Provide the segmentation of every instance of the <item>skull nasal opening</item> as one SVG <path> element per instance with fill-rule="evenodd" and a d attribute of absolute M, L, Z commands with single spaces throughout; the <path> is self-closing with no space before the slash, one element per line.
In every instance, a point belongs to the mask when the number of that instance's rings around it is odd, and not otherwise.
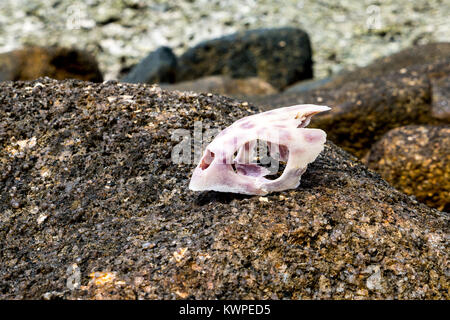
<path fill-rule="evenodd" d="M 289 157 L 289 150 L 287 146 L 262 139 L 257 139 L 244 143 L 234 154 L 234 160 L 231 166 L 234 172 L 240 175 L 254 177 L 265 177 L 270 180 L 274 180 L 281 176 L 284 170 Z"/>
<path fill-rule="evenodd" d="M 207 169 L 209 167 L 213 160 L 215 156 L 215 154 L 209 150 L 207 149 L 204 156 L 203 157 L 200 164 L 200 168 L 203 170 Z"/>

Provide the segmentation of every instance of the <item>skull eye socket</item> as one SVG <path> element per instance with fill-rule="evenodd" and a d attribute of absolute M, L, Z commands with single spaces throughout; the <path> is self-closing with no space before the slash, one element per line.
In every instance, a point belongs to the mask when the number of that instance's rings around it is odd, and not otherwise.
<path fill-rule="evenodd" d="M 265 176 L 267 179 L 272 180 L 277 179 L 283 172 L 289 156 L 289 150 L 287 146 L 277 144 L 272 142 L 259 139 L 248 142 L 242 146 L 239 150 L 234 153 L 234 161 L 231 165 L 234 172 L 241 175 L 247 176 L 260 177 Z"/>
<path fill-rule="evenodd" d="M 206 170 L 210 165 L 214 159 L 215 155 L 214 153 L 207 149 L 204 156 L 201 161 L 200 166 L 200 167 L 202 170 Z"/>

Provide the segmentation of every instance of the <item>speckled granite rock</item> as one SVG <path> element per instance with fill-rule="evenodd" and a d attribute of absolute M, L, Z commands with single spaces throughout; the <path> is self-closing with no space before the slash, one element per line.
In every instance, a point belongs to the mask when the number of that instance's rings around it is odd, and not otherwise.
<path fill-rule="evenodd" d="M 292 83 L 305 79 L 309 79 L 313 77 L 312 66 L 311 48 L 308 35 L 302 30 L 295 28 L 280 28 L 276 29 L 261 29 L 238 33 L 203 42 L 188 50 L 179 57 L 179 67 L 177 73 L 177 82 L 196 79 L 204 76 L 221 74 L 237 78 L 257 77 L 267 81 L 277 89 L 281 89 Z"/>
<path fill-rule="evenodd" d="M 131 70 L 127 75 L 123 77 L 121 81 L 132 83 L 146 83 L 150 84 L 157 83 L 171 83 L 175 82 L 176 76 L 177 58 L 169 47 L 161 47 L 150 54 L 135 66 Z"/>
<path fill-rule="evenodd" d="M 0 81 L 17 80 L 33 80 L 45 76 L 60 80 L 67 79 L 77 79 L 96 82 L 101 82 L 103 78 L 96 61 L 95 57 L 84 51 L 74 49 L 58 47 L 50 47 L 46 48 L 33 46 L 35 47 L 27 47 L 22 49 L 0 54 Z"/>
<path fill-rule="evenodd" d="M 171 133 L 178 128 L 193 129 L 194 121 L 221 128 L 255 111 L 246 104 L 220 96 L 161 91 L 158 87 L 107 82 L 98 84 L 40 79 L 33 82 L 0 82 L 0 294 L 0 298 L 92 298 L 237 299 L 241 298 L 336 299 L 375 299 L 386 298 L 409 299 L 449 299 L 448 263 L 449 215 L 430 208 L 397 191 L 351 156 L 330 142 L 306 172 L 298 189 L 262 197 L 210 192 L 194 193 L 187 188 L 194 165 L 172 164 L 170 151 L 177 142 L 171 140 Z"/>
<path fill-rule="evenodd" d="M 168 90 L 189 91 L 200 93 L 207 93 L 207 92 L 229 96 L 238 97 L 274 94 L 278 92 L 274 87 L 264 80 L 255 77 L 240 79 L 233 79 L 227 76 L 209 76 L 190 81 L 186 81 L 174 84 L 167 85 L 165 84 L 161 84 L 161 88 Z"/>
<path fill-rule="evenodd" d="M 375 144 L 364 160 L 367 165 L 381 174 L 383 178 L 405 193 L 415 195 L 418 200 L 441 210 L 450 211 L 450 126 L 407 126 L 394 129 L 385 134 L 382 139 Z"/>
<path fill-rule="evenodd" d="M 432 92 L 435 81 L 450 75 L 450 57 L 430 64 L 417 65 L 409 68 L 405 68 L 377 77 L 362 79 L 358 81 L 349 82 L 337 89 L 319 89 L 303 92 L 284 93 L 263 97 L 249 97 L 248 100 L 264 109 L 268 109 L 302 103 L 311 103 L 324 104 L 332 107 L 332 111 L 314 117 L 311 125 L 322 128 L 327 131 L 329 139 L 358 157 L 363 157 L 374 143 L 391 129 L 410 124 L 431 124 L 448 123 L 448 120 L 435 117 L 432 111 Z M 445 90 L 446 86 L 440 86 L 441 90 Z"/>

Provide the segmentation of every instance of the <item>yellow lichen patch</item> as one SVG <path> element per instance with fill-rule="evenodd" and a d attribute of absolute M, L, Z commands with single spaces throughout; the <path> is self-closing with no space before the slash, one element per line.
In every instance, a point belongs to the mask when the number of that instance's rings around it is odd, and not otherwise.
<path fill-rule="evenodd" d="M 91 278 L 91 282 L 98 286 L 104 285 L 113 282 L 116 278 L 116 274 L 112 272 L 93 272 L 88 276 Z"/>
<path fill-rule="evenodd" d="M 177 291 L 174 292 L 180 297 L 180 298 L 185 299 L 189 296 L 189 293 L 177 290 Z"/>

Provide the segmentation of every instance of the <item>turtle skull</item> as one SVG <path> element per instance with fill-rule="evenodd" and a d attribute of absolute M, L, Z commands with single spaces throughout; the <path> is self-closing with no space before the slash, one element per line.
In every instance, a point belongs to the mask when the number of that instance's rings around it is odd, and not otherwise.
<path fill-rule="evenodd" d="M 301 176 L 306 170 L 308 164 L 314 161 L 323 149 L 327 134 L 323 130 L 306 128 L 313 115 L 331 109 L 326 106 L 307 104 L 281 108 L 242 118 L 220 132 L 207 147 L 199 163 L 193 173 L 189 186 L 190 190 L 199 191 L 212 190 L 222 192 L 229 192 L 245 194 L 264 195 L 273 192 L 296 188 L 300 183 Z M 272 173 L 269 169 L 255 162 L 255 153 L 258 141 L 266 142 L 268 150 L 273 160 L 287 162 L 283 173 L 278 178 L 271 180 L 266 177 Z"/>

